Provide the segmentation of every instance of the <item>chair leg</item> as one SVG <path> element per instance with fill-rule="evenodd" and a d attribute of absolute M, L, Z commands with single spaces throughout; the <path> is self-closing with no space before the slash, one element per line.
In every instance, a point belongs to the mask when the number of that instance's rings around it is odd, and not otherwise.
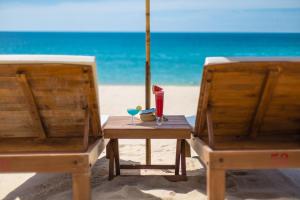
<path fill-rule="evenodd" d="M 90 181 L 91 173 L 89 170 L 88 172 L 78 173 L 74 173 L 72 174 L 73 192 L 73 200 L 90 200 L 91 198 L 91 194 Z"/>
<path fill-rule="evenodd" d="M 207 192 L 208 200 L 224 200 L 225 198 L 225 170 L 215 169 L 211 169 L 209 166 L 207 169 Z"/>

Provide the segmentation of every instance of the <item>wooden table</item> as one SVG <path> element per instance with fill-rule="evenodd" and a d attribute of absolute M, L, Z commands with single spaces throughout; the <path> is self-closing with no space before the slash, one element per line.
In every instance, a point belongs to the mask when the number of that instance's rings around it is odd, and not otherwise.
<path fill-rule="evenodd" d="M 188 123 L 185 117 L 181 115 L 175 116 L 166 116 L 169 121 L 165 121 L 162 125 L 158 126 L 155 121 L 151 122 L 143 122 L 136 118 L 135 121 L 136 125 L 131 125 L 131 117 L 127 116 L 118 116 L 110 117 L 104 127 L 104 137 L 110 140 L 107 146 L 107 153 L 106 157 L 110 160 L 109 163 L 109 180 L 113 179 L 114 175 L 114 170 L 116 170 L 116 176 L 120 175 L 120 169 L 175 169 L 175 179 L 182 179 L 182 177 L 186 179 L 186 154 L 188 154 L 189 148 L 187 148 L 185 139 L 189 139 L 191 135 L 191 127 Z M 120 165 L 119 156 L 119 150 L 118 139 L 175 139 L 177 140 L 175 161 L 175 165 Z M 180 164 L 181 162 L 181 175 L 179 175 Z M 177 177 L 181 176 L 181 178 Z"/>

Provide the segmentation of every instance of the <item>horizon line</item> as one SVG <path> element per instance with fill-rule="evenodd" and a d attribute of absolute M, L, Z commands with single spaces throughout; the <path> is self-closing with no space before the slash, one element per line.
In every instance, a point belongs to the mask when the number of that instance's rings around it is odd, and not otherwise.
<path fill-rule="evenodd" d="M 0 30 L 0 33 L 7 32 L 14 32 L 18 33 L 24 32 L 31 33 L 35 32 L 42 33 L 146 33 L 143 31 L 77 31 L 69 30 L 71 31 L 59 30 Z M 151 33 L 264 33 L 283 34 L 300 34 L 300 32 L 291 32 L 277 31 L 271 32 L 273 31 L 261 31 L 263 32 L 257 31 L 168 31 L 151 31 Z"/>

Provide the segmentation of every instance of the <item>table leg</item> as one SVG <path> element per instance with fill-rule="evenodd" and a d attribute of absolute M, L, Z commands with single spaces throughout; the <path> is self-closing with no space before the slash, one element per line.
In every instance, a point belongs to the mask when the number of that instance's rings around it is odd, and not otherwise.
<path fill-rule="evenodd" d="M 186 176 L 186 151 L 185 147 L 186 148 L 185 144 L 185 140 L 181 140 L 181 174 L 184 176 Z"/>
<path fill-rule="evenodd" d="M 112 180 L 114 176 L 114 161 L 115 163 L 114 157 L 113 140 L 110 140 L 110 141 L 107 146 L 107 150 L 109 157 L 109 180 Z"/>
<path fill-rule="evenodd" d="M 106 146 L 106 156 L 105 154 L 106 159 L 109 159 L 110 157 L 110 148 L 109 150 L 111 143 L 111 139 Z"/>
<path fill-rule="evenodd" d="M 185 140 L 185 153 L 186 157 L 191 157 L 191 148 L 189 143 Z"/>
<path fill-rule="evenodd" d="M 146 139 L 146 163 L 147 165 L 151 165 L 151 139 Z"/>
<path fill-rule="evenodd" d="M 175 175 L 179 175 L 180 162 L 181 150 L 181 140 L 178 139 L 177 141 L 176 148 L 176 152 L 175 167 Z"/>
<path fill-rule="evenodd" d="M 114 139 L 114 144 L 113 142 L 114 146 L 114 154 L 115 162 L 116 174 L 117 176 L 120 175 L 120 167 L 119 154 L 119 150 L 118 139 Z"/>

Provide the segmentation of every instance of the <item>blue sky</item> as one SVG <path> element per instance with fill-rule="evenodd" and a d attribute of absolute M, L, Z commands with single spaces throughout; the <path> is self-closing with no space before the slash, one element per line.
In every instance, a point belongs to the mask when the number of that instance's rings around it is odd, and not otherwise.
<path fill-rule="evenodd" d="M 300 0 L 151 0 L 151 29 L 155 32 L 300 32 Z M 144 26 L 145 22 L 144 18 L 145 0 L 54 0 L 0 0 L 0 31 L 8 30 L 19 31 L 134 31 L 144 31 Z"/>

